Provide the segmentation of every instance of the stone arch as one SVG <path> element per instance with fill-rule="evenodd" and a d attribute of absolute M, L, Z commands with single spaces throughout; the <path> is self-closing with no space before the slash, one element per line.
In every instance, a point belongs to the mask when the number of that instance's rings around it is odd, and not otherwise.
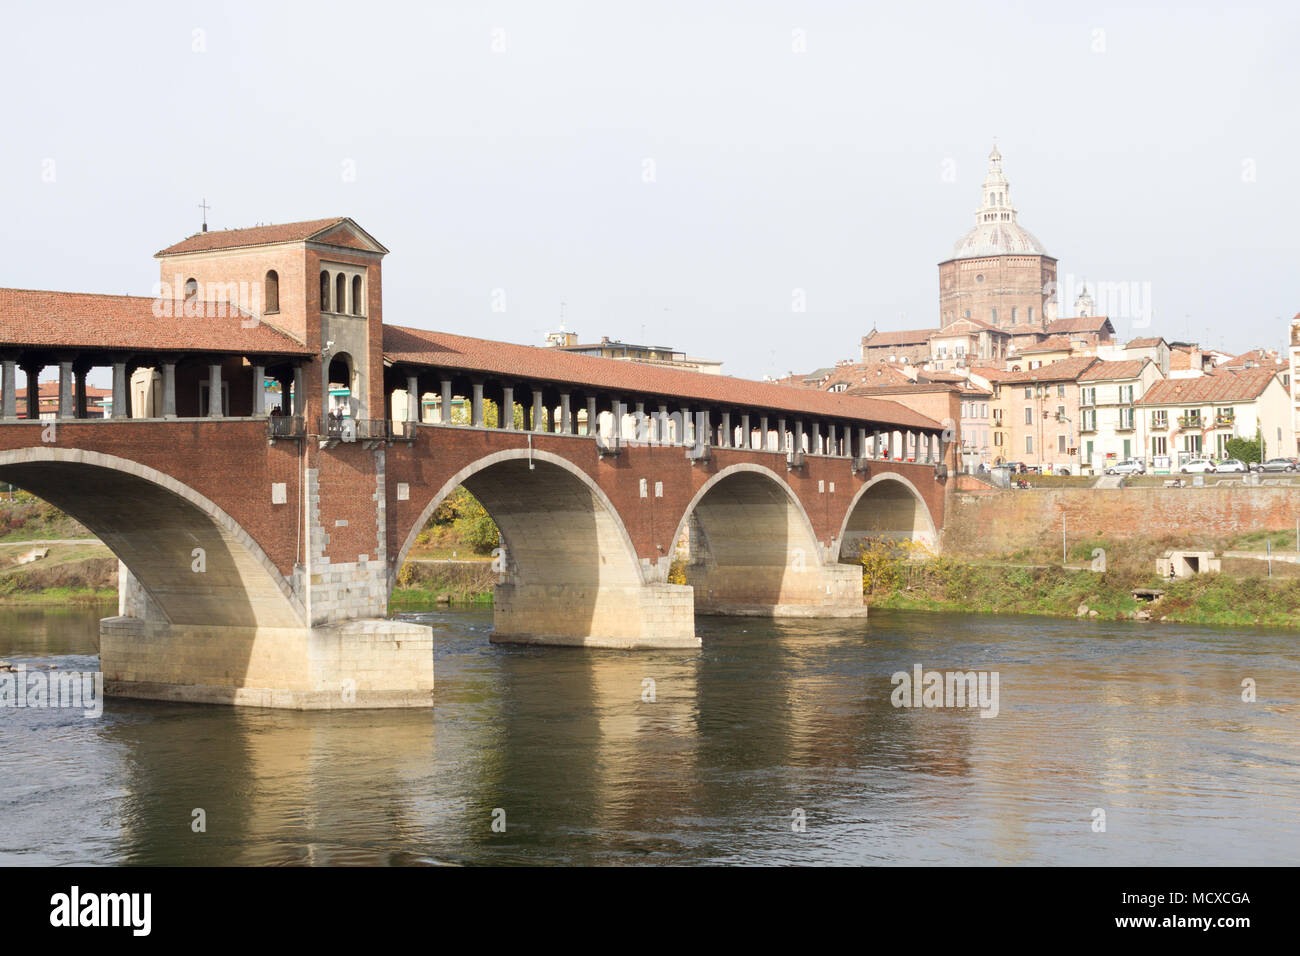
<path fill-rule="evenodd" d="M 0 452 L 0 480 L 10 482 L 56 505 L 93 531 L 131 572 L 155 607 L 171 625 L 302 627 L 306 617 L 303 605 L 289 582 L 253 538 L 233 518 L 212 501 L 173 477 L 131 460 L 92 451 L 46 447 L 33 447 Z M 195 548 L 203 549 L 203 571 L 195 571 Z"/>
<path fill-rule="evenodd" d="M 904 476 L 892 473 L 883 473 L 873 477 L 859 488 L 846 511 L 835 545 L 837 561 L 852 561 L 857 558 L 862 540 L 868 537 L 888 537 L 894 540 L 909 540 L 919 542 L 934 554 L 939 552 L 939 534 L 928 507 L 916 486 Z"/>
<path fill-rule="evenodd" d="M 686 584 L 693 586 L 696 610 L 739 612 L 811 603 L 822 579 L 815 572 L 826 563 L 813 526 L 799 498 L 781 476 L 764 466 L 741 462 L 721 470 L 698 490 L 684 512 L 673 539 L 675 548 L 685 535 L 687 542 Z"/>
<path fill-rule="evenodd" d="M 425 506 L 404 539 L 394 567 L 400 570 L 422 529 L 438 507 L 455 488 L 463 484 L 477 497 L 500 528 L 506 549 L 506 576 L 522 584 L 562 587 L 624 587 L 644 585 L 645 575 L 630 537 L 612 501 L 587 473 L 559 455 L 526 448 L 500 451 L 472 462 L 447 479 Z"/>

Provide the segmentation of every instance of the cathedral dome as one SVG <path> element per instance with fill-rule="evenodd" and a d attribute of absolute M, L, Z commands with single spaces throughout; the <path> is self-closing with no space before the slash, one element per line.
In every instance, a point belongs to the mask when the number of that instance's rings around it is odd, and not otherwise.
<path fill-rule="evenodd" d="M 1039 240 L 1017 223 L 1017 210 L 1011 205 L 1009 184 L 1001 169 L 1001 155 L 995 146 L 989 157 L 990 163 L 988 174 L 982 186 L 983 204 L 976 214 L 976 225 L 954 245 L 950 259 L 962 259 L 1013 254 L 1048 255 L 1047 250 Z"/>

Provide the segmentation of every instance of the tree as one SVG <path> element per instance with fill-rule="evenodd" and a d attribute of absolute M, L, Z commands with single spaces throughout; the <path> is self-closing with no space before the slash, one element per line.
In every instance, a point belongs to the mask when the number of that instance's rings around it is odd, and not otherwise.
<path fill-rule="evenodd" d="M 1227 440 L 1224 446 L 1227 455 L 1248 464 L 1261 462 L 1263 458 L 1263 446 L 1262 435 L 1258 433 L 1254 439 L 1239 438 L 1235 437 Z"/>

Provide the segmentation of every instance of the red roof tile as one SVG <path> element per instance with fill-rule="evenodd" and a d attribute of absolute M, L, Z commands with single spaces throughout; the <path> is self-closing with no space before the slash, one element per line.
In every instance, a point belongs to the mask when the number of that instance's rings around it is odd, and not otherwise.
<path fill-rule="evenodd" d="M 313 236 L 348 220 L 346 216 L 334 218 L 197 233 L 156 253 L 156 257 L 169 255 L 307 240 Z"/>
<path fill-rule="evenodd" d="M 925 329 L 890 331 L 874 331 L 863 337 L 861 344 L 871 348 L 921 344 L 928 342 L 930 336 L 937 334 L 940 330 L 933 328 Z"/>
<path fill-rule="evenodd" d="M 999 380 L 999 384 L 1007 385 L 1026 384 L 1037 382 L 1074 381 L 1084 371 L 1098 360 L 1093 356 L 1081 356 L 1056 361 L 1035 369 L 1012 373 Z"/>
<path fill-rule="evenodd" d="M 662 396 L 668 400 L 700 401 L 795 412 L 812 415 L 885 422 L 930 429 L 942 428 L 938 422 L 891 402 L 725 376 L 578 354 L 555 349 L 515 344 L 397 326 L 384 325 L 384 354 L 389 361 L 493 374 L 504 377 L 582 386 L 586 385 L 614 393 Z"/>
<path fill-rule="evenodd" d="M 1137 403 L 1143 405 L 1163 405 L 1196 404 L 1212 402 L 1250 401 L 1258 397 L 1278 374 L 1278 368 L 1267 367 L 1235 371 L 1221 370 L 1195 378 L 1187 379 L 1169 379 L 1155 383 Z"/>
<path fill-rule="evenodd" d="M 1136 378 L 1140 375 L 1145 365 L 1152 360 L 1144 358 L 1143 359 L 1112 361 L 1099 361 L 1093 366 L 1078 376 L 1080 381 L 1101 381 Z"/>
<path fill-rule="evenodd" d="M 1099 332 L 1111 326 L 1107 316 L 1084 316 L 1078 317 L 1056 319 L 1048 324 L 1046 331 L 1049 335 L 1067 334 L 1085 332 Z M 1114 331 L 1112 326 L 1109 331 Z"/>
<path fill-rule="evenodd" d="M 236 353 L 311 354 L 310 350 L 285 333 L 225 303 L 201 303 L 203 317 L 176 316 L 156 317 L 154 297 L 122 296 L 12 289 L 0 289 L 0 346 L 20 346 Z M 242 327 L 245 322 L 256 322 L 249 328 Z"/>

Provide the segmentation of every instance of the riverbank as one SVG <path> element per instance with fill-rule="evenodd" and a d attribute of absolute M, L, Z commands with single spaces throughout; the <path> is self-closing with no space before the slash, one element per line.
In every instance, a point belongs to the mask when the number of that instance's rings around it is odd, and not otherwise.
<path fill-rule="evenodd" d="M 1059 550 L 1053 556 L 1032 550 L 997 556 L 945 556 L 919 559 L 903 550 L 879 544 L 864 556 L 864 591 L 871 607 L 990 614 L 1023 614 L 1094 620 L 1134 619 L 1215 626 L 1295 628 L 1300 625 L 1300 568 L 1275 561 L 1269 578 L 1265 562 L 1225 559 L 1223 571 L 1169 582 L 1155 574 L 1155 558 L 1168 549 L 1187 545 L 1173 538 L 1158 542 L 1138 543 L 1124 540 L 1098 539 L 1079 543 L 1068 553 L 1069 566 L 1063 566 Z M 1133 597 L 1134 589 L 1150 589 L 1164 594 L 1153 602 Z"/>

